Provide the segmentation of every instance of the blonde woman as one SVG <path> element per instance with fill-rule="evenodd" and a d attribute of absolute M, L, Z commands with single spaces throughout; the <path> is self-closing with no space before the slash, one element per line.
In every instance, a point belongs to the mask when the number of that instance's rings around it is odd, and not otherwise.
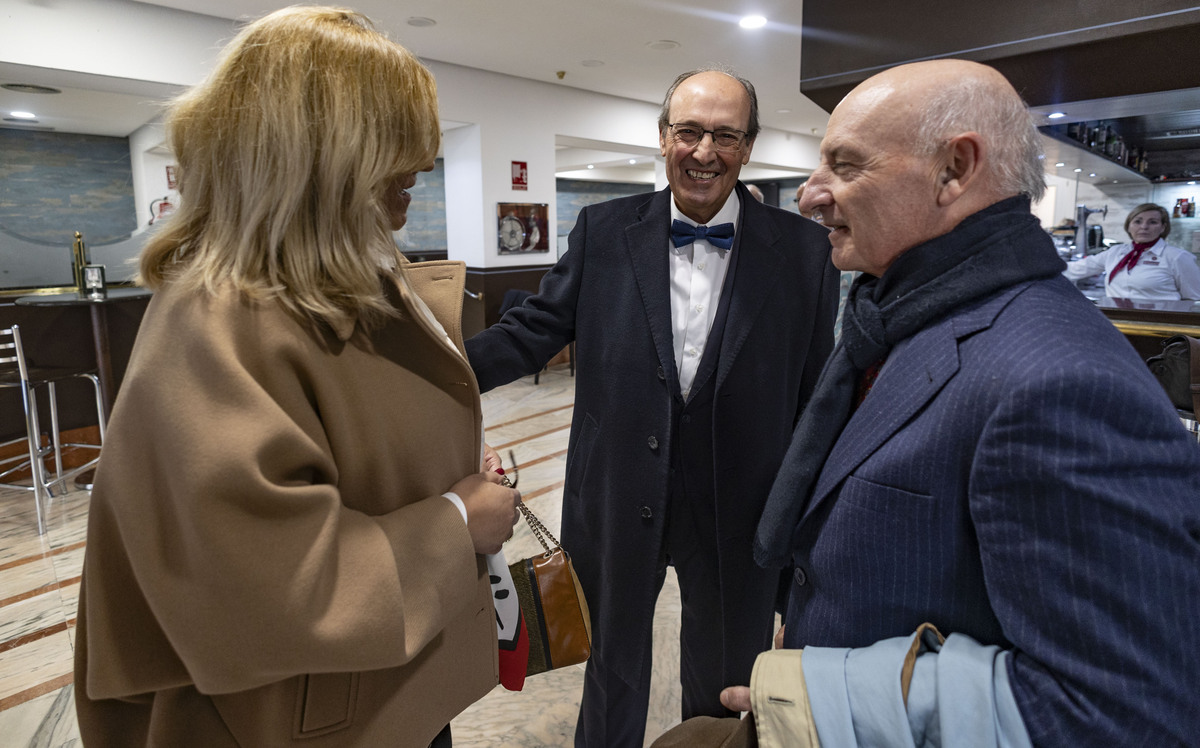
<path fill-rule="evenodd" d="M 78 620 L 75 684 L 80 727 L 86 746 L 426 746 L 447 744 L 449 720 L 497 683 L 497 626 L 482 554 L 495 553 L 512 532 L 519 495 L 481 467 L 481 410 L 476 382 L 463 356 L 459 317 L 465 269 L 453 261 L 406 266 L 390 235 L 403 225 L 416 175 L 432 166 L 440 141 L 434 80 L 411 54 L 373 30 L 365 17 L 344 9 L 300 7 L 279 11 L 250 25 L 231 43 L 210 79 L 175 102 L 167 128 L 179 163 L 182 205 L 141 257 L 141 280 L 154 290 L 112 420 L 92 499 Z"/>

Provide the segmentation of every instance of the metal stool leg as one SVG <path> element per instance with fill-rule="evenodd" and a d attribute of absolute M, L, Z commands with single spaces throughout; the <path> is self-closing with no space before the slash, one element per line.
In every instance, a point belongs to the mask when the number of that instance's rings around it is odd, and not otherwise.
<path fill-rule="evenodd" d="M 27 438 L 30 456 L 30 466 L 37 520 L 38 534 L 42 536 L 45 532 L 45 523 L 43 511 L 43 501 L 45 481 L 43 455 L 40 443 L 40 429 L 38 421 L 36 396 L 32 387 L 22 387 L 22 397 L 26 415 Z"/>

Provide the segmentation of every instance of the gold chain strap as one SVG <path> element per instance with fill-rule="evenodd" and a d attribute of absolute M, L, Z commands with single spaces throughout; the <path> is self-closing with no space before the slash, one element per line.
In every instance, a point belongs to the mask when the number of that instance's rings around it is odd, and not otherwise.
<path fill-rule="evenodd" d="M 528 523 L 533 533 L 540 543 L 545 551 L 545 555 L 548 557 L 553 550 L 561 547 L 558 541 L 525 503 L 522 501 L 518 503 L 518 508 Z M 549 538 L 551 545 L 547 543 L 546 538 Z"/>

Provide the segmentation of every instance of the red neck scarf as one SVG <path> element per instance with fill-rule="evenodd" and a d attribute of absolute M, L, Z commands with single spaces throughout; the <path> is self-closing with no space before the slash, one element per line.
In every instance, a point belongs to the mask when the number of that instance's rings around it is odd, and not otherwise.
<path fill-rule="evenodd" d="M 1137 264 L 1145 251 L 1156 244 L 1157 240 L 1146 243 L 1133 242 L 1133 249 L 1122 258 L 1110 273 L 1108 280 L 1111 282 L 1118 272 L 1124 269 L 1131 271 Z"/>

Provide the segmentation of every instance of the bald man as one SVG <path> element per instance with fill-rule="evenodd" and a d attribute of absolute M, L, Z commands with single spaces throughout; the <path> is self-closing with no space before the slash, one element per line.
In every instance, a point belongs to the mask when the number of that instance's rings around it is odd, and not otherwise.
<path fill-rule="evenodd" d="M 1200 713 L 1192 704 L 1200 667 L 1200 452 L 1147 368 L 1116 329 L 1060 275 L 1063 265 L 1029 206 L 1044 190 L 1038 135 L 1018 94 L 996 70 L 972 62 L 945 60 L 900 66 L 870 78 L 850 93 L 832 113 L 817 170 L 805 186 L 800 210 L 829 226 L 835 266 L 863 272 L 851 289 L 840 339 L 794 436 L 759 525 L 754 552 L 760 565 L 795 567 L 781 649 L 758 657 L 750 687 L 729 689 L 721 697 L 730 708 L 752 710 L 764 745 L 1080 746 L 1197 745 Z"/>

